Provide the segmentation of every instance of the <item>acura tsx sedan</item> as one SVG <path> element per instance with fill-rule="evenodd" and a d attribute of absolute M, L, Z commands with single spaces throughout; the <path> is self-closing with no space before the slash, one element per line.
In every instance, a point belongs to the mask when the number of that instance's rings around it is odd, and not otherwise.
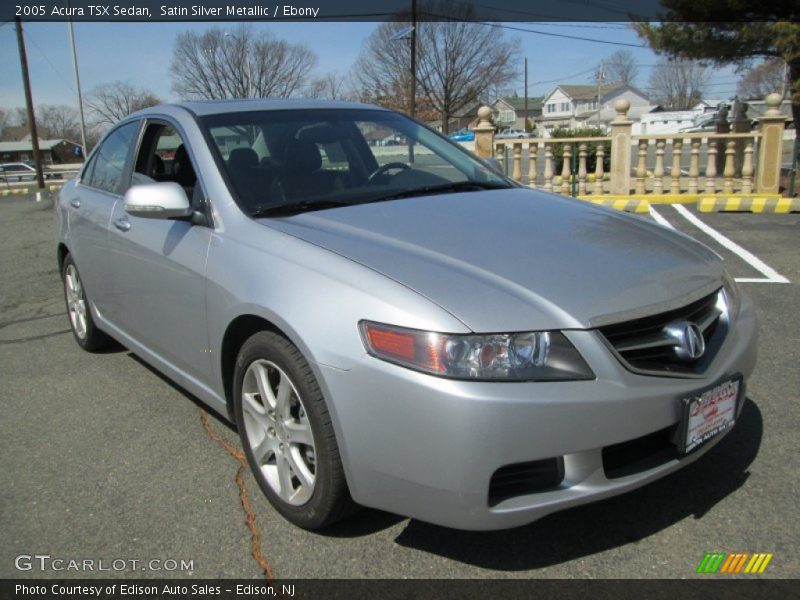
<path fill-rule="evenodd" d="M 122 119 L 100 142 L 77 178 L 63 187 L 57 205 L 57 255 L 72 331 L 79 346 L 92 352 L 114 339 L 235 424 L 256 480 L 273 507 L 296 526 L 322 529 L 364 505 L 451 527 L 480 530 L 516 527 L 558 510 L 623 493 L 671 473 L 702 456 L 730 431 L 739 417 L 756 357 L 756 322 L 752 303 L 738 290 L 719 256 L 689 237 L 640 218 L 520 186 L 442 136 L 396 112 L 361 104 L 316 101 L 254 100 L 155 106 Z M 394 146 L 373 143 L 388 137 L 404 141 Z"/>

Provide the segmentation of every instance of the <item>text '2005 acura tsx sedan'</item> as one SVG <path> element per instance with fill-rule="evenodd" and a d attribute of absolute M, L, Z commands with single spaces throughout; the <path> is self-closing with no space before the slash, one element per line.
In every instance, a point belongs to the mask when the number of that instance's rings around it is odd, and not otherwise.
<path fill-rule="evenodd" d="M 247 459 L 266 498 L 289 521 L 310 530 L 325 527 L 364 505 L 460 529 L 500 529 L 528 523 L 554 511 L 625 492 L 673 472 L 704 454 L 731 429 L 743 409 L 745 382 L 756 364 L 756 325 L 753 305 L 738 289 L 717 255 L 693 239 L 637 217 L 522 187 L 435 132 L 396 112 L 366 105 L 322 101 L 254 100 L 156 106 L 124 118 L 104 137 L 77 178 L 63 187 L 57 205 L 58 258 L 72 330 L 79 346 L 91 351 L 114 339 L 236 424 Z"/>

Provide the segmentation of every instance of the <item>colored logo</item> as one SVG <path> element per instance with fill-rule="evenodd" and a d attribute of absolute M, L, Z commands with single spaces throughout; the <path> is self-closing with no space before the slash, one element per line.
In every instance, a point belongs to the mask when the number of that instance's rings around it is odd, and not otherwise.
<path fill-rule="evenodd" d="M 706 553 L 703 559 L 695 572 L 702 574 L 760 574 L 764 572 L 767 566 L 773 557 L 773 553 L 743 553 Z"/>

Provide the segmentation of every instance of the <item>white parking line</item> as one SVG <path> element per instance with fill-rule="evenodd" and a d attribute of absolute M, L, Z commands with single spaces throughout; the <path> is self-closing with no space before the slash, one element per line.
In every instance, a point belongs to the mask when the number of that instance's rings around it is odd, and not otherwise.
<path fill-rule="evenodd" d="M 714 239 L 722 246 L 737 255 L 755 269 L 763 274 L 766 278 L 736 278 L 736 282 L 759 283 L 791 283 L 788 279 L 780 274 L 757 257 L 702 221 L 680 204 L 672 204 L 673 208 L 682 216 L 693 225 Z M 660 223 L 659 219 L 654 216 L 655 220 Z M 661 219 L 666 221 L 660 214 Z"/>
<path fill-rule="evenodd" d="M 649 207 L 649 213 L 654 220 L 659 224 L 665 227 L 675 230 L 675 227 L 666 219 L 659 213 L 655 209 L 652 204 Z"/>

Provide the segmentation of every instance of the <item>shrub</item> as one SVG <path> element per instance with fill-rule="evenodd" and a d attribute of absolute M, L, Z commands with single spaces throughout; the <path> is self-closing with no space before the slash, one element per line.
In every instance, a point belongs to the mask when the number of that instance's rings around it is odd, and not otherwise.
<path fill-rule="evenodd" d="M 596 137 L 604 137 L 608 135 L 603 129 L 598 127 L 571 129 L 560 127 L 553 130 L 551 136 L 553 138 Z M 563 163 L 563 150 L 564 144 L 553 144 L 554 173 L 560 175 Z M 587 145 L 587 172 L 594 173 L 596 166 L 596 155 L 597 143 L 588 142 Z M 604 172 L 608 173 L 610 169 L 610 142 L 604 142 L 604 161 L 603 159 Z M 573 144 L 573 154 L 576 155 L 579 150 L 580 143 Z M 577 159 L 575 165 L 575 170 L 577 173 Z"/>

